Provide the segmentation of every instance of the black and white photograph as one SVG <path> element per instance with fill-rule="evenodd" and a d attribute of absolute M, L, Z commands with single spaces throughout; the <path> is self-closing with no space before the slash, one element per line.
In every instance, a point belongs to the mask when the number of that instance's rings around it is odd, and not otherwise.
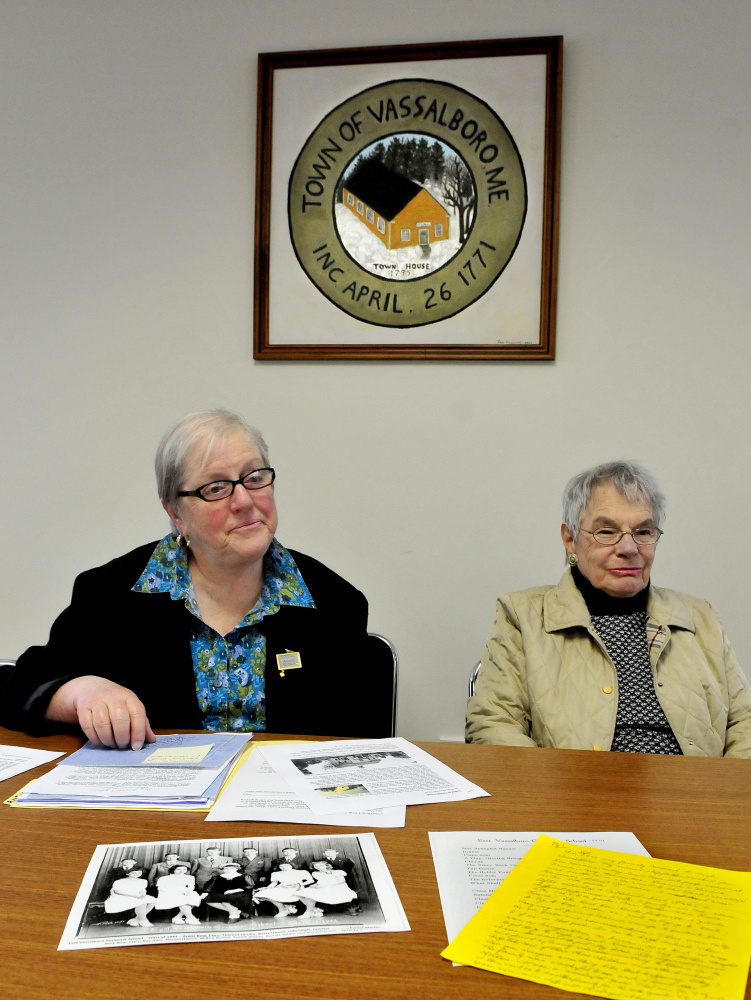
<path fill-rule="evenodd" d="M 410 765 L 416 763 L 405 751 L 372 751 L 374 752 L 353 753 L 327 757 L 322 755 L 315 756 L 308 759 L 300 757 L 295 758 L 293 763 L 303 774 L 313 774 L 345 768 L 362 767 Z"/>
<path fill-rule="evenodd" d="M 410 930 L 406 917 L 373 833 L 347 835 L 221 839 L 101 845 L 96 848 L 71 911 L 58 950 L 247 939 Z"/>

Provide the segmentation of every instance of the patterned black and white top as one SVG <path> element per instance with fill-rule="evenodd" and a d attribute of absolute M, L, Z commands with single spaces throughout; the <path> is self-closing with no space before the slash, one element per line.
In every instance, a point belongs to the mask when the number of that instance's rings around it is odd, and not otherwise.
<path fill-rule="evenodd" d="M 618 681 L 618 702 L 614 737 L 611 747 L 613 751 L 665 754 L 682 754 L 681 749 L 655 693 L 653 674 L 649 656 L 646 633 L 647 613 L 644 611 L 626 615 L 591 615 L 592 625 L 603 643 L 616 669 Z"/>
<path fill-rule="evenodd" d="M 611 747 L 612 751 L 664 754 L 683 754 L 681 749 L 656 695 L 646 633 L 647 615 L 646 611 L 647 589 L 631 598 L 613 598 L 594 588 L 576 569 L 573 576 L 588 606 L 593 628 L 603 643 L 615 667 L 618 681 L 618 702 L 614 736 Z"/>

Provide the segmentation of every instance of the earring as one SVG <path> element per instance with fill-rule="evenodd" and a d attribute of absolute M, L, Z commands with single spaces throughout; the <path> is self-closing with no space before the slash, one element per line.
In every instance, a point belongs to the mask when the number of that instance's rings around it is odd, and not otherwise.
<path fill-rule="evenodd" d="M 187 550 L 190 546 L 190 541 L 189 537 L 181 534 L 178 534 L 176 539 L 178 547 Z"/>
<path fill-rule="evenodd" d="M 570 553 L 567 560 L 569 565 L 572 567 L 576 566 L 578 563 L 578 556 L 574 553 Z"/>

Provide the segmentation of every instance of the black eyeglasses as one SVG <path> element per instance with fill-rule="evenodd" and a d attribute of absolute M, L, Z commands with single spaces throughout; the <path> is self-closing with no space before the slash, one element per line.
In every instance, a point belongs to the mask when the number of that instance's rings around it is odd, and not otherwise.
<path fill-rule="evenodd" d="M 579 529 L 593 536 L 596 542 L 602 545 L 614 545 L 619 543 L 624 534 L 630 534 L 636 546 L 652 546 L 656 544 L 663 533 L 661 529 L 654 527 L 648 527 L 625 532 L 614 528 L 603 528 L 593 532 L 583 528 Z"/>
<path fill-rule="evenodd" d="M 275 470 L 269 467 L 255 470 L 236 480 L 220 480 L 211 482 L 191 491 L 179 491 L 177 495 L 181 497 L 194 496 L 208 502 L 218 501 L 230 497 L 238 485 L 242 485 L 248 491 L 258 490 L 269 486 L 275 481 Z"/>

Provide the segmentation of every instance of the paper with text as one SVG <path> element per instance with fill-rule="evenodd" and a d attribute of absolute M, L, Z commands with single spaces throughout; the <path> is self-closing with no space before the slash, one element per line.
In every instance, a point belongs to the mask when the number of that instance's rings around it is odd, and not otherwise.
<path fill-rule="evenodd" d="M 323 815 L 343 811 L 362 811 L 376 808 L 436 802 L 459 801 L 489 795 L 486 791 L 462 776 L 420 748 L 400 737 L 378 740 L 349 740 L 308 743 L 304 746 L 260 746 L 259 750 L 273 767 L 288 783 L 293 791 L 316 813 Z"/>
<path fill-rule="evenodd" d="M 696 1000 L 743 1000 L 751 955 L 751 873 L 729 871 L 572 845 L 542 835 L 474 917 L 442 953 L 444 957 L 468 965 L 572 991 L 617 1000 L 674 1000 L 683 996 Z"/>
<path fill-rule="evenodd" d="M 539 832 L 503 832 L 451 831 L 447 832 L 430 832 L 429 837 L 449 942 L 458 934 L 540 836 Z M 593 832 L 571 833 L 548 833 L 548 835 L 566 842 L 609 850 L 649 856 L 632 832 Z"/>
<path fill-rule="evenodd" d="M 402 806 L 379 809 L 356 813 L 344 811 L 324 816 L 317 815 L 296 795 L 283 778 L 277 774 L 259 751 L 261 743 L 230 779 L 216 803 L 206 817 L 207 821 L 238 821 L 277 822 L 339 826 L 404 827 L 406 808 Z"/>
<path fill-rule="evenodd" d="M 62 756 L 65 751 L 51 751 L 6 745 L 1 745 L 0 750 L 0 781 L 12 777 Z"/>
<path fill-rule="evenodd" d="M 150 769 L 122 767 L 118 768 L 76 767 L 57 767 L 33 782 L 28 794 L 31 799 L 36 795 L 63 795 L 104 799 L 169 797 L 178 799 L 194 797 L 205 792 L 210 783 L 222 774 L 225 769 L 169 768 Z"/>

